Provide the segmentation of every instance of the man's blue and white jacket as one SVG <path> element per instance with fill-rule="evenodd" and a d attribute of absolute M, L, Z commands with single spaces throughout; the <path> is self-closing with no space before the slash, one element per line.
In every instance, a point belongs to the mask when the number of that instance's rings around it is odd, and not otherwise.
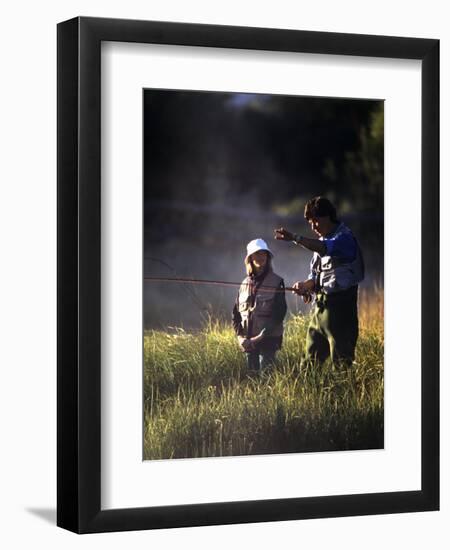
<path fill-rule="evenodd" d="M 326 245 L 326 251 L 325 255 L 321 257 L 318 253 L 314 253 L 310 266 L 310 273 L 308 279 L 315 281 L 316 292 L 322 292 L 326 294 L 331 294 L 345 290 L 358 284 L 364 279 L 364 263 L 361 251 L 357 241 L 350 229 L 344 223 L 340 223 L 334 232 L 319 239 Z"/>

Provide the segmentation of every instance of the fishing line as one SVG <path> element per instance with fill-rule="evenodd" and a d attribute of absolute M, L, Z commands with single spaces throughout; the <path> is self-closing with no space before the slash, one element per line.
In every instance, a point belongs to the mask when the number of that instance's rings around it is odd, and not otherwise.
<path fill-rule="evenodd" d="M 203 314 L 204 311 L 208 311 L 208 307 L 205 306 L 197 295 L 192 287 L 186 284 L 185 289 L 201 312 Z M 144 257 L 144 260 L 147 260 L 159 263 L 174 273 L 175 278 L 171 279 L 172 280 L 180 281 L 180 279 L 177 275 L 176 269 L 166 262 L 158 258 L 150 257 Z M 144 277 L 144 281 L 149 278 Z"/>

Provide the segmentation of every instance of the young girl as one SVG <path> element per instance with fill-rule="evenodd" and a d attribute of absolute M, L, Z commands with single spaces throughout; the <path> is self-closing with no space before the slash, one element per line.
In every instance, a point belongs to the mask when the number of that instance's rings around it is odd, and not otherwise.
<path fill-rule="evenodd" d="M 259 372 L 272 366 L 274 361 L 276 351 L 282 347 L 283 321 L 287 309 L 285 297 L 283 279 L 273 272 L 271 263 L 274 256 L 263 239 L 256 239 L 247 244 L 247 254 L 245 261 L 247 276 L 241 284 L 236 302 L 232 313 L 233 324 L 241 349 L 246 353 L 248 369 L 252 372 Z"/>

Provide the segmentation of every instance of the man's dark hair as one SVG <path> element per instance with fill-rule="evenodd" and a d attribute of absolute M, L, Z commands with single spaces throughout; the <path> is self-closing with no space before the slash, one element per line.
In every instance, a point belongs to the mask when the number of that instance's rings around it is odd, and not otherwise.
<path fill-rule="evenodd" d="M 319 196 L 311 199 L 306 203 L 304 212 L 304 216 L 306 220 L 310 220 L 312 218 L 329 216 L 331 221 L 334 223 L 339 223 L 337 216 L 336 209 L 329 199 L 325 197 Z"/>

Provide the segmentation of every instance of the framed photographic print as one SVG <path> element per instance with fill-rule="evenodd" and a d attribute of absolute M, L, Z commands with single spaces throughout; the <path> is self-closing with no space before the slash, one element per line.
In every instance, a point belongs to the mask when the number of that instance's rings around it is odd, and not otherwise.
<path fill-rule="evenodd" d="M 58 24 L 58 526 L 80 533 L 433 510 L 439 506 L 439 40 L 80 17 Z"/>

